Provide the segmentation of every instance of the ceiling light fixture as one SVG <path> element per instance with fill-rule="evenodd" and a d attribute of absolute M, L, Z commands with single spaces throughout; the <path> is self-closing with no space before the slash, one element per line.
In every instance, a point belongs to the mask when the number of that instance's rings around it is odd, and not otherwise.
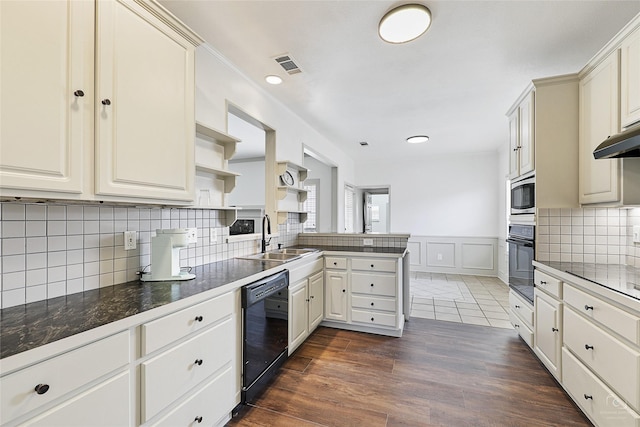
<path fill-rule="evenodd" d="M 281 77 L 274 75 L 267 75 L 265 78 L 266 82 L 273 85 L 278 85 L 282 83 L 283 81 Z"/>
<path fill-rule="evenodd" d="M 425 135 L 417 135 L 409 137 L 406 140 L 406 142 L 413 144 L 422 143 L 427 142 L 429 139 L 429 137 Z"/>
<path fill-rule="evenodd" d="M 396 44 L 409 42 L 424 34 L 430 26 L 432 20 L 430 11 L 426 6 L 419 4 L 406 4 L 397 7 L 386 13 L 380 21 L 378 31 L 381 38 L 387 42 Z"/>

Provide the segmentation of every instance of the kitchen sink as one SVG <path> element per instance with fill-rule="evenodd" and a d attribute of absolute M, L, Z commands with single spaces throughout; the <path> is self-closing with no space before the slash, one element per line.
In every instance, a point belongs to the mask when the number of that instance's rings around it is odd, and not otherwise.
<path fill-rule="evenodd" d="M 299 255 L 303 255 L 315 252 L 317 252 L 317 249 L 305 248 L 282 248 L 284 249 L 279 249 L 269 252 L 272 253 L 290 254 Z"/>
<path fill-rule="evenodd" d="M 269 252 L 264 253 L 260 253 L 243 257 L 237 257 L 241 259 L 257 260 L 261 261 L 278 262 L 282 263 L 296 259 L 298 259 L 301 255 L 287 253 Z"/>
<path fill-rule="evenodd" d="M 303 248 L 305 249 L 291 248 L 285 248 L 281 249 L 278 249 L 264 253 L 260 253 L 236 258 L 243 259 L 265 261 L 269 262 L 280 263 L 284 263 L 289 261 L 296 260 L 304 255 L 318 251 L 315 249 L 311 249 Z"/>

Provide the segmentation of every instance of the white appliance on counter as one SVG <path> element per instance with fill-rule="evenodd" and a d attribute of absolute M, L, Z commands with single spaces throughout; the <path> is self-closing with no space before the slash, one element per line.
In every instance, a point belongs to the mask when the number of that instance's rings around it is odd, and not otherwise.
<path fill-rule="evenodd" d="M 188 272 L 182 272 L 179 265 L 180 255 L 180 249 L 188 247 L 191 229 L 181 228 L 176 229 L 156 229 L 156 235 L 152 237 L 151 258 L 151 272 L 142 273 L 140 280 L 145 282 L 150 281 L 181 281 L 193 279 L 195 275 Z"/>

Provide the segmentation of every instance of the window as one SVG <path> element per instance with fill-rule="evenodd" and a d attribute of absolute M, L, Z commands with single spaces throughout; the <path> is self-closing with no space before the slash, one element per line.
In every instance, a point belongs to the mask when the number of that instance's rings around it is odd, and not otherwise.
<path fill-rule="evenodd" d="M 304 232 L 314 232 L 318 231 L 319 203 L 318 197 L 319 193 L 319 180 L 315 179 L 304 180 L 304 188 L 308 191 L 306 200 L 303 204 L 303 211 L 308 213 L 307 221 L 304 224 L 303 228 Z"/>
<path fill-rule="evenodd" d="M 345 207 L 345 232 L 349 233 L 354 232 L 355 201 L 356 197 L 355 189 L 349 185 L 345 185 L 345 199 L 344 203 Z"/>

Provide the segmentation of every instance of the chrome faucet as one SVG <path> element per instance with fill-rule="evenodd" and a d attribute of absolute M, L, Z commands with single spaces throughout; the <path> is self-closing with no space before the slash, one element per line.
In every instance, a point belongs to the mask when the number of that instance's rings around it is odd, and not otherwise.
<path fill-rule="evenodd" d="M 268 214 L 265 214 L 262 220 L 262 235 L 261 248 L 261 252 L 264 253 L 266 252 L 266 248 L 270 245 L 271 238 L 267 239 L 266 240 L 265 227 L 265 219 L 267 223 L 267 234 L 271 235 L 270 220 Z"/>

